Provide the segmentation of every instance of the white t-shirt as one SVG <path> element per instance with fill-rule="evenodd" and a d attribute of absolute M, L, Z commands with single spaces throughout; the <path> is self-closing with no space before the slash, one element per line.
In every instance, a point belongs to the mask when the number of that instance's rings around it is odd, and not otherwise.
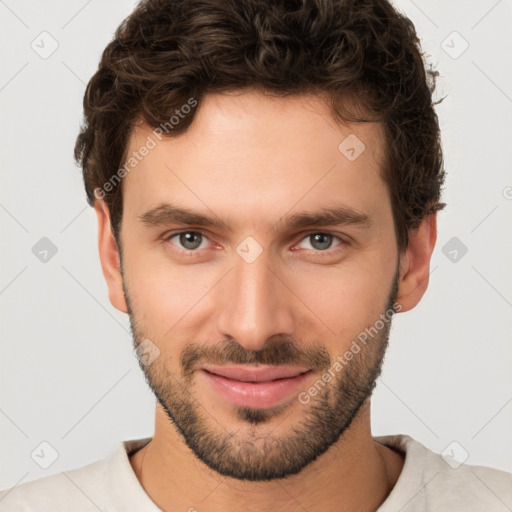
<path fill-rule="evenodd" d="M 454 462 L 450 465 L 440 456 L 407 435 L 373 437 L 376 441 L 405 454 L 405 463 L 395 486 L 383 504 L 379 507 L 378 512 L 418 512 L 422 511 L 449 512 L 504 512 L 512 509 L 512 474 L 492 468 L 463 464 L 456 468 Z M 28 482 L 0 492 L 0 512 L 106 512 L 123 511 L 146 512 L 162 512 L 145 492 L 132 469 L 128 455 L 146 444 L 152 438 L 122 441 L 108 457 L 85 466 Z"/>

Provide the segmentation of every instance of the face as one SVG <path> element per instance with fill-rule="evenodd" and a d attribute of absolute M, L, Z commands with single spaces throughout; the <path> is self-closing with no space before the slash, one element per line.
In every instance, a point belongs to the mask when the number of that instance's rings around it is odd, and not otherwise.
<path fill-rule="evenodd" d="M 202 102 L 187 133 L 160 141 L 145 124 L 134 130 L 128 153 L 139 150 L 151 136 L 157 143 L 123 180 L 122 279 L 108 278 L 113 305 L 129 313 L 135 344 L 160 354 L 149 364 L 140 364 L 159 403 L 195 455 L 217 472 L 240 479 L 267 480 L 297 473 L 339 440 L 355 420 L 363 404 L 368 401 L 380 371 L 401 279 L 389 192 L 381 176 L 383 161 L 383 132 L 379 124 L 337 125 L 321 99 L 310 95 L 277 99 L 257 92 L 210 94 Z M 214 373 L 227 368 L 290 370 L 276 379 L 234 376 L 230 379 Z"/>

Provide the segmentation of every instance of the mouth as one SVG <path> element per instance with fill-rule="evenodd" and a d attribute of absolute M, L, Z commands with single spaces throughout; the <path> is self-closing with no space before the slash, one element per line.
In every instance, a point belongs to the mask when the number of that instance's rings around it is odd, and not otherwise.
<path fill-rule="evenodd" d="M 299 367 L 282 367 L 261 365 L 256 367 L 245 366 L 219 366 L 207 365 L 202 368 L 200 372 L 212 389 L 225 400 L 238 407 L 265 408 L 277 405 L 302 389 L 305 381 L 311 372 L 309 368 Z"/>

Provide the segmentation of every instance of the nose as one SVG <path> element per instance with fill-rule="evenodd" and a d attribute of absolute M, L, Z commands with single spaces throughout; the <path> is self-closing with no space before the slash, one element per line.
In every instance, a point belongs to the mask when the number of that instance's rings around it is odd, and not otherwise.
<path fill-rule="evenodd" d="M 294 335 L 295 323 L 292 311 L 294 300 L 293 294 L 286 284 L 286 280 L 269 256 L 268 251 L 264 250 L 254 261 L 249 262 L 235 254 L 233 258 L 234 266 L 217 291 L 218 333 L 233 338 L 248 350 L 260 350 L 268 338 L 275 335 L 290 336 Z"/>

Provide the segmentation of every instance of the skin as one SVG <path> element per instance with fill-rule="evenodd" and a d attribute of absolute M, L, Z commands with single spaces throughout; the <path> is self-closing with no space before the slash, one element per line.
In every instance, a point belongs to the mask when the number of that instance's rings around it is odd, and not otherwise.
<path fill-rule="evenodd" d="M 310 95 L 277 98 L 251 90 L 205 96 L 188 131 L 177 137 L 163 139 L 123 180 L 122 260 L 111 230 L 107 205 L 99 198 L 94 206 L 98 217 L 100 260 L 113 306 L 130 315 L 135 336 L 149 337 L 161 351 L 149 373 L 154 379 L 170 375 L 182 384 L 179 362 L 185 348 L 193 342 L 204 348 L 232 337 L 245 351 L 261 351 L 270 337 L 283 334 L 302 350 L 320 345 L 334 361 L 367 326 L 373 325 L 385 309 L 399 265 L 397 298 L 402 313 L 416 306 L 427 289 L 430 260 L 436 239 L 436 215 L 429 215 L 411 233 L 407 250 L 398 253 L 389 193 L 380 173 L 383 160 L 383 132 L 380 124 L 337 125 L 321 97 Z M 376 510 L 396 483 L 403 465 L 403 455 L 373 441 L 370 425 L 370 400 L 368 396 L 338 441 L 302 470 L 281 480 L 247 481 L 219 474 L 194 455 L 162 406 L 157 401 L 153 441 L 130 457 L 131 466 L 148 495 L 162 510 L 255 511 Z M 236 441 L 248 441 L 258 450 L 265 445 L 265 436 L 285 440 L 320 398 L 315 396 L 307 406 L 292 399 L 278 415 L 260 423 L 250 425 L 195 372 L 188 392 L 197 402 L 205 427 L 212 432 L 230 432 Z M 371 226 L 351 225 L 276 229 L 276 223 L 287 215 L 342 204 L 368 214 Z M 145 226 L 139 216 L 167 201 L 232 222 L 234 231 L 188 225 Z M 355 134 L 367 147 L 355 161 L 348 160 L 337 147 L 349 134 Z M 204 234 L 197 257 L 186 253 L 175 233 L 188 230 Z M 249 265 L 235 250 L 250 235 L 262 247 L 262 253 Z M 153 130 L 142 122 L 132 133 L 127 154 L 138 150 Z M 326 251 L 316 250 L 309 236 L 318 233 L 328 233 L 339 236 Z M 319 373 L 310 375 L 307 388 L 319 378 Z"/>

